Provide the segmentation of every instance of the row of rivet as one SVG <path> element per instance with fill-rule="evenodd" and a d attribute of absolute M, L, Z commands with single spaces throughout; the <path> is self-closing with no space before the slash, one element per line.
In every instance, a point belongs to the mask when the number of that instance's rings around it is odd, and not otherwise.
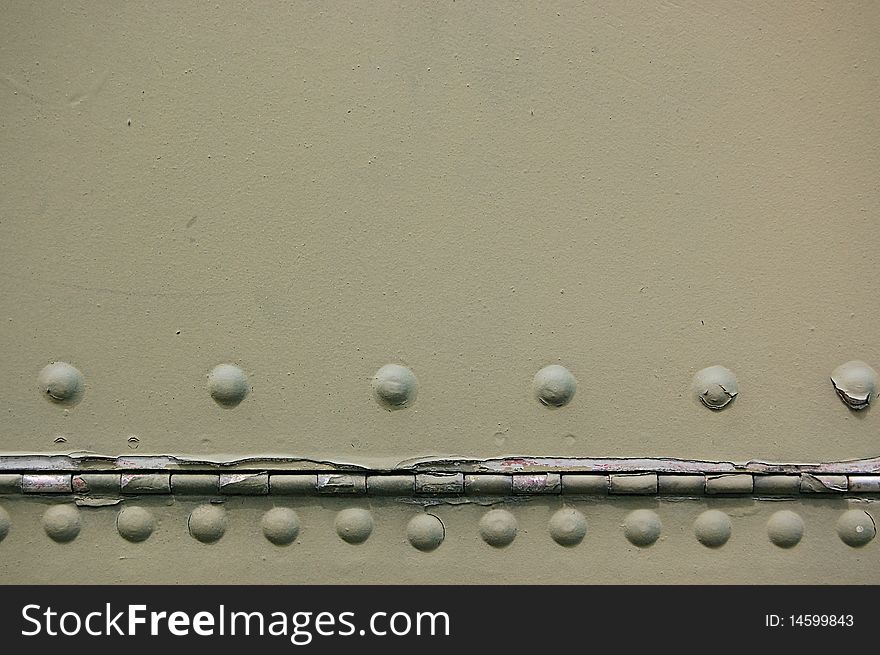
<path fill-rule="evenodd" d="M 854 360 L 839 366 L 831 375 L 831 382 L 840 399 L 853 410 L 865 409 L 877 397 L 878 379 L 876 371 L 863 362 Z M 376 400 L 388 410 L 402 409 L 414 404 L 419 384 L 412 370 L 400 364 L 389 364 L 380 368 L 372 378 L 372 387 Z M 47 399 L 57 404 L 70 405 L 77 403 L 84 393 L 85 384 L 82 372 L 66 362 L 53 362 L 45 367 L 38 376 L 38 389 Z M 699 371 L 693 378 L 692 391 L 706 407 L 715 410 L 723 409 L 739 395 L 736 377 L 729 369 L 721 366 L 711 366 Z M 553 364 L 543 368 L 533 377 L 533 389 L 536 399 L 547 407 L 561 407 L 572 401 L 578 384 L 573 374 L 563 366 Z M 232 364 L 222 364 L 213 368 L 207 376 L 207 389 L 211 396 L 220 406 L 231 408 L 241 403 L 251 390 L 244 370 Z"/>
<path fill-rule="evenodd" d="M 614 474 L 572 473 L 469 474 L 456 472 L 402 474 L 322 473 L 48 473 L 0 474 L 0 493 L 107 495 L 127 494 L 234 495 L 354 495 L 392 496 L 483 495 L 532 495 L 555 494 L 590 495 L 785 495 L 835 493 L 871 494 L 880 493 L 880 475 L 804 474 L 753 474 L 749 473 L 705 474 L 624 473 Z"/>
<path fill-rule="evenodd" d="M 203 543 L 215 543 L 223 537 L 227 528 L 226 510 L 218 504 L 202 504 L 189 513 L 187 525 L 190 536 Z M 298 538 L 301 524 L 297 513 L 290 508 L 274 507 L 263 514 L 260 524 L 265 538 L 277 545 L 289 545 Z M 509 546 L 517 536 L 518 526 L 514 514 L 505 509 L 492 509 L 483 514 L 479 522 L 479 534 L 487 544 L 499 548 Z M 571 507 L 557 510 L 549 520 L 548 528 L 552 539 L 562 546 L 572 547 L 580 543 L 587 533 L 587 520 L 583 513 Z M 411 545 L 421 551 L 432 551 L 439 547 L 446 537 L 446 527 L 438 516 L 428 513 L 420 513 L 410 519 L 405 533 Z M 80 512 L 75 505 L 55 505 L 45 511 L 42 521 L 44 529 L 50 538 L 61 543 L 73 541 L 81 531 Z M 659 515 L 652 510 L 640 509 L 629 513 L 623 520 L 624 535 L 633 545 L 643 548 L 651 546 L 661 537 L 662 525 Z M 702 512 L 693 523 L 695 538 L 708 548 L 720 548 L 731 538 L 732 523 L 729 515 L 719 510 L 711 509 Z M 864 510 L 852 509 L 841 513 L 836 526 L 840 539 L 849 546 L 860 547 L 870 542 L 877 532 L 873 517 Z M 351 544 L 363 544 L 371 535 L 374 525 L 372 514 L 364 508 L 348 508 L 337 513 L 334 526 L 339 538 Z M 769 541 L 782 548 L 791 548 L 801 541 L 805 528 L 803 519 L 792 510 L 779 510 L 766 523 Z M 117 514 L 116 527 L 121 536 L 130 542 L 144 542 L 155 530 L 156 522 L 149 509 L 133 506 L 124 508 Z M 0 507 L 0 542 L 5 538 L 10 528 L 10 516 Z"/>

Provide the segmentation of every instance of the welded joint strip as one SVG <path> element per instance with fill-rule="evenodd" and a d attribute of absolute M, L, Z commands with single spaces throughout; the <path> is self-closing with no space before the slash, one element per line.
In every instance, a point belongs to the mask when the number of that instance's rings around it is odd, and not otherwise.
<path fill-rule="evenodd" d="M 464 495 L 464 473 L 421 473 L 415 475 L 415 484 L 416 494 L 421 495 Z"/>
<path fill-rule="evenodd" d="M 362 474 L 320 473 L 317 476 L 317 493 L 324 495 L 363 495 L 367 493 L 366 482 L 366 476 Z"/>
<path fill-rule="evenodd" d="M 609 493 L 617 495 L 653 495 L 658 493 L 658 475 L 655 473 L 638 473 L 636 474 L 612 474 L 610 477 L 610 482 Z"/>
<path fill-rule="evenodd" d="M 610 490 L 610 480 L 608 475 L 587 473 L 583 474 L 579 473 L 561 474 L 562 493 L 574 495 L 607 495 Z"/>
<path fill-rule="evenodd" d="M 314 473 L 292 473 L 290 474 L 271 474 L 269 477 L 269 493 L 273 495 L 313 495 L 317 494 L 318 476 Z"/>
<path fill-rule="evenodd" d="M 121 479 L 122 475 L 119 473 L 83 473 L 72 475 L 72 492 L 79 495 L 90 495 L 113 496 L 117 495 L 121 493 Z"/>
<path fill-rule="evenodd" d="M 123 494 L 137 495 L 146 494 L 171 494 L 171 475 L 168 473 L 123 473 L 120 480 L 121 492 Z"/>
<path fill-rule="evenodd" d="M 220 475 L 216 474 L 189 473 L 181 474 L 173 473 L 171 476 L 171 488 L 173 494 L 190 495 L 217 495 L 220 491 Z"/>
<path fill-rule="evenodd" d="M 28 474 L 22 474 L 21 483 L 21 491 L 26 494 L 45 494 L 64 493 L 68 494 L 72 493 L 72 475 L 68 474 Z"/>
<path fill-rule="evenodd" d="M 387 496 L 410 497 L 414 495 L 415 491 L 415 474 L 409 474 L 407 475 L 371 475 L 366 478 L 367 494 L 375 496 Z"/>
<path fill-rule="evenodd" d="M 560 494 L 562 490 L 561 476 L 557 473 L 538 473 L 534 474 L 518 474 L 512 475 L 512 491 L 514 495 L 529 495 Z"/>
<path fill-rule="evenodd" d="M 465 495 L 475 496 L 488 495 L 511 495 L 513 492 L 513 481 L 511 475 L 499 474 L 464 474 L 464 491 Z"/>
<path fill-rule="evenodd" d="M 204 495 L 332 495 L 336 496 L 359 495 L 402 497 L 449 495 L 470 496 L 600 495 L 636 495 L 697 496 L 701 495 L 786 496 L 825 494 L 880 494 L 880 474 L 746 473 L 699 474 L 689 473 L 554 473 L 471 473 L 451 472 L 411 473 L 378 472 L 374 474 L 333 472 L 307 473 L 230 472 L 222 473 L 89 472 L 69 473 L 0 473 L 0 494 L 74 494 L 80 496 L 108 496 L 153 494 Z"/>
<path fill-rule="evenodd" d="M 696 496 L 706 494 L 706 478 L 704 475 L 686 474 L 666 474 L 664 475 L 658 475 L 658 494 L 662 495 L 685 496 Z"/>
<path fill-rule="evenodd" d="M 751 495 L 754 490 L 754 476 L 747 474 L 722 474 L 720 475 L 712 475 L 706 476 L 706 495 Z"/>
<path fill-rule="evenodd" d="M 753 492 L 755 496 L 770 495 L 778 495 L 792 496 L 800 494 L 800 475 L 779 475 L 771 474 L 767 475 L 753 476 Z"/>
<path fill-rule="evenodd" d="M 844 475 L 801 474 L 799 489 L 802 494 L 830 494 L 847 493 L 849 486 L 849 477 Z"/>
<path fill-rule="evenodd" d="M 857 476 L 849 476 L 848 481 L 849 491 L 852 493 L 880 493 L 880 475 L 859 475 Z"/>
<path fill-rule="evenodd" d="M 17 473 L 13 474 L 0 474 L 0 494 L 18 494 L 22 493 L 22 475 Z"/>
<path fill-rule="evenodd" d="M 269 492 L 269 477 L 267 473 L 227 473 L 219 475 L 219 486 L 221 494 L 230 495 L 267 495 Z"/>

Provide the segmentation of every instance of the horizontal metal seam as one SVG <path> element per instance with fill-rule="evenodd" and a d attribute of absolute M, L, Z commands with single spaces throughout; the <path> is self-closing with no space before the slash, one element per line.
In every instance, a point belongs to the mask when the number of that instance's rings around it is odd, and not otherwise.
<path fill-rule="evenodd" d="M 459 472 L 407 473 L 388 474 L 328 472 L 291 472 L 218 473 L 214 471 L 101 473 L 84 471 L 76 473 L 57 473 L 37 472 L 0 474 L 0 494 L 57 494 L 101 496 L 153 494 L 168 495 L 352 495 L 356 496 L 375 495 L 406 497 L 442 496 L 466 496 L 604 495 L 667 496 L 728 495 L 752 497 L 776 496 L 871 495 L 880 493 L 880 475 L 749 474 L 745 473 L 718 474 L 666 473 L 603 474 L 576 472 L 463 474 Z"/>

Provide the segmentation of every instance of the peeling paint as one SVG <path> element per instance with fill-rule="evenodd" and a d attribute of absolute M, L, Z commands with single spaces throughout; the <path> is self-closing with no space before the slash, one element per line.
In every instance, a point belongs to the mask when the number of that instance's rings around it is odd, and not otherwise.
<path fill-rule="evenodd" d="M 870 403 L 877 398 L 878 377 L 875 370 L 862 361 L 854 360 L 845 363 L 836 368 L 831 375 L 831 382 L 840 399 L 849 407 L 854 410 L 863 410 L 869 407 Z"/>
<path fill-rule="evenodd" d="M 736 378 L 731 370 L 717 365 L 700 370 L 694 377 L 692 385 L 693 391 L 702 404 L 713 410 L 720 410 L 728 406 L 738 396 L 738 387 Z"/>

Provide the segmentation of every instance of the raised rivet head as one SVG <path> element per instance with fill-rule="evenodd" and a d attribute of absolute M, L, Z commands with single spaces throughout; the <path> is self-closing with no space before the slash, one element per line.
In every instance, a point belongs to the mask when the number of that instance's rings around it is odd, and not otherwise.
<path fill-rule="evenodd" d="M 573 374 L 566 368 L 560 365 L 553 364 L 540 369 L 533 378 L 533 391 L 535 396 L 542 405 L 549 407 L 561 407 L 571 402 L 575 394 L 577 383 Z"/>
<path fill-rule="evenodd" d="M 124 508 L 117 514 L 117 529 L 120 535 L 127 540 L 134 543 L 142 542 L 150 537 L 155 528 L 155 521 L 151 512 L 141 507 L 133 506 Z"/>
<path fill-rule="evenodd" d="M 210 544 L 219 541 L 225 533 L 227 524 L 226 514 L 223 507 L 210 504 L 204 504 L 195 508 L 188 517 L 188 529 L 192 537 L 203 543 Z"/>
<path fill-rule="evenodd" d="M 699 542 L 710 548 L 719 548 L 727 543 L 731 535 L 732 528 L 730 520 L 727 514 L 718 510 L 707 510 L 701 514 L 696 520 L 694 524 L 694 532 Z"/>
<path fill-rule="evenodd" d="M 300 528 L 300 521 L 298 516 L 294 510 L 288 508 L 276 507 L 267 511 L 263 516 L 261 520 L 261 526 L 263 533 L 267 540 L 276 545 L 281 546 L 290 544 L 297 538 Z"/>
<path fill-rule="evenodd" d="M 876 371 L 865 362 L 853 360 L 839 366 L 831 373 L 831 381 L 836 392 L 842 401 L 850 408 L 854 410 L 866 409 L 877 397 L 878 389 L 878 376 Z"/>
<path fill-rule="evenodd" d="M 337 533 L 340 538 L 350 544 L 360 544 L 364 542 L 368 539 L 372 532 L 374 525 L 372 517 L 369 511 L 359 508 L 349 508 L 339 512 L 336 517 L 334 525 Z"/>
<path fill-rule="evenodd" d="M 508 511 L 501 509 L 493 509 L 484 514 L 479 523 L 479 528 L 482 539 L 488 544 L 497 548 L 502 548 L 507 546 L 512 543 L 516 536 L 518 528 L 516 518 Z"/>
<path fill-rule="evenodd" d="M 426 513 L 417 515 L 410 520 L 407 526 L 407 537 L 410 543 L 417 549 L 424 552 L 432 551 L 439 547 L 445 538 L 445 527 L 441 520 L 437 517 Z"/>
<path fill-rule="evenodd" d="M 59 405 L 68 406 L 74 405 L 81 400 L 85 390 L 85 384 L 83 375 L 78 369 L 67 363 L 58 361 L 51 363 L 44 367 L 38 375 L 38 387 L 42 395 L 51 402 Z"/>
<path fill-rule="evenodd" d="M 8 513 L 4 508 L 0 507 L 0 541 L 3 541 L 7 535 L 9 531 L 11 523 L 10 517 Z"/>
<path fill-rule="evenodd" d="M 863 510 L 852 509 L 843 513 L 839 519 L 837 525 L 837 529 L 840 539 L 846 544 L 852 547 L 861 547 L 872 541 L 876 534 L 876 526 L 871 515 L 867 512 Z"/>
<path fill-rule="evenodd" d="M 567 547 L 575 546 L 581 542 L 586 535 L 587 527 L 587 522 L 583 514 L 578 510 L 571 508 L 562 508 L 554 513 L 549 522 L 549 531 L 552 538 L 560 545 Z"/>
<path fill-rule="evenodd" d="M 243 370 L 237 366 L 230 364 L 221 364 L 214 367 L 207 376 L 207 387 L 211 396 L 218 405 L 225 408 L 232 408 L 241 403 L 251 390 L 246 376 Z"/>
<path fill-rule="evenodd" d="M 768 536 L 771 542 L 781 548 L 792 548 L 800 542 L 804 533 L 804 523 L 801 517 L 795 512 L 788 510 L 781 510 L 774 513 L 767 522 L 767 526 Z"/>
<path fill-rule="evenodd" d="M 623 526 L 625 536 L 632 544 L 642 548 L 648 547 L 654 544 L 658 539 L 661 533 L 662 525 L 659 517 L 654 511 L 643 509 L 639 509 L 629 513 L 624 520 Z"/>
<path fill-rule="evenodd" d="M 78 536 L 81 527 L 80 520 L 80 511 L 75 505 L 53 505 L 45 511 L 42 521 L 44 529 L 48 536 L 55 541 L 61 543 L 66 543 L 72 541 Z"/>
<path fill-rule="evenodd" d="M 403 409 L 412 405 L 416 399 L 418 388 L 418 382 L 413 372 L 407 367 L 397 364 L 388 364 L 381 367 L 375 374 L 372 380 L 372 387 L 376 400 L 388 411 Z"/>
<path fill-rule="evenodd" d="M 703 368 L 694 375 L 692 386 L 693 391 L 702 404 L 713 410 L 719 410 L 724 408 L 732 402 L 738 394 L 738 387 L 735 375 L 728 369 L 719 365 Z"/>

